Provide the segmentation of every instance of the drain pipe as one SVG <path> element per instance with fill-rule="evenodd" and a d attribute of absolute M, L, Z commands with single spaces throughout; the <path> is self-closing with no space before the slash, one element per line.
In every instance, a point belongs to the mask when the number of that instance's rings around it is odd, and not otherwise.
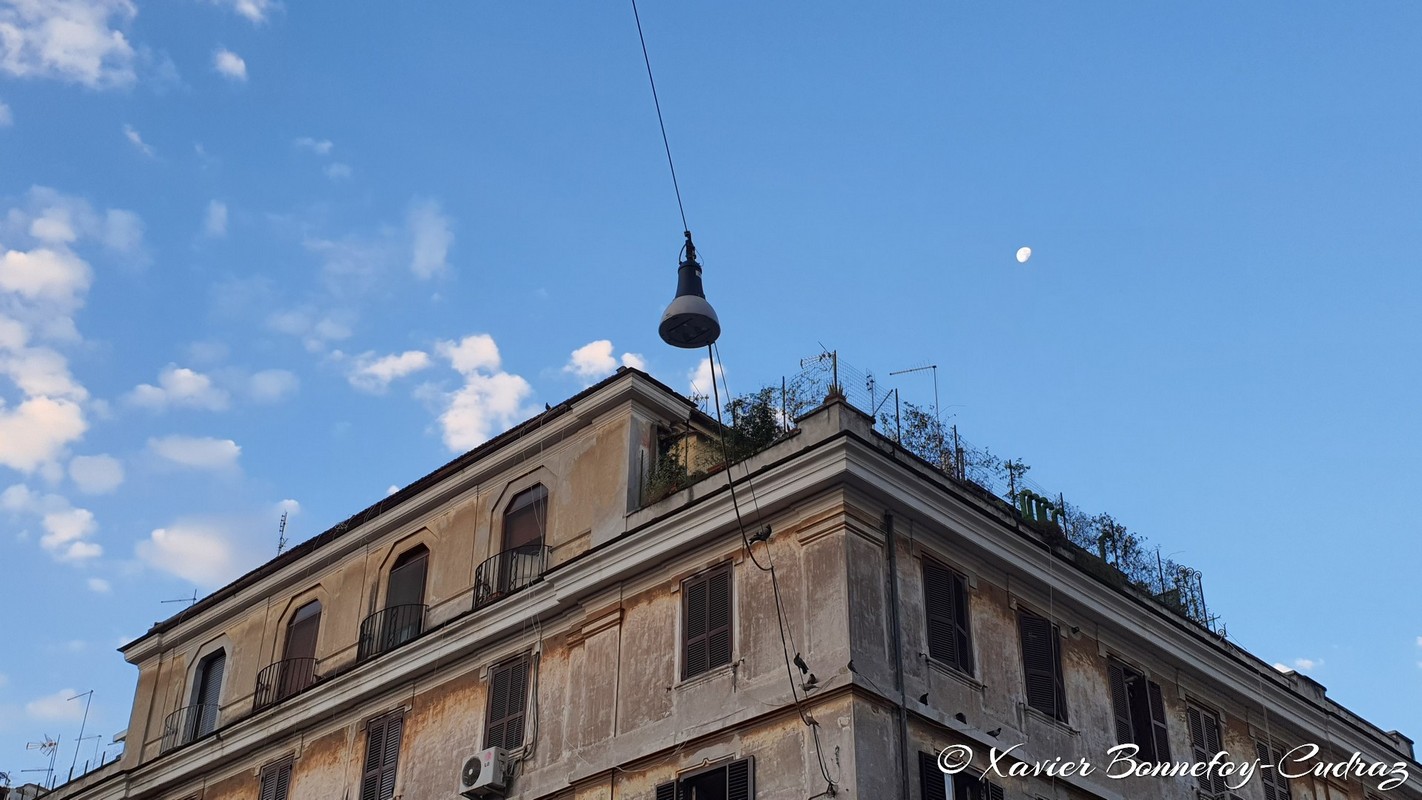
<path fill-rule="evenodd" d="M 901 795 L 904 800 L 910 800 L 910 766 L 906 701 L 899 607 L 899 578 L 897 568 L 897 542 L 892 512 L 886 510 L 884 514 L 884 524 L 888 557 L 888 581 L 890 628 L 892 636 L 892 652 L 895 680 L 895 689 L 897 693 L 896 708 L 898 719 L 898 732 L 901 766 Z"/>

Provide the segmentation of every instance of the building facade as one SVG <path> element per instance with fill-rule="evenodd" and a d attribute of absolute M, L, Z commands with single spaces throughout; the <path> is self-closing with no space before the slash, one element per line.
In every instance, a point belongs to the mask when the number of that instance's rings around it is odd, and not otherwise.
<path fill-rule="evenodd" d="M 693 480 L 647 488 L 656 465 L 717 451 L 716 425 L 680 396 L 639 371 L 625 369 L 228 585 L 122 649 L 139 674 L 123 758 L 52 792 L 52 798 L 175 800 L 386 800 L 497 796 L 578 800 L 804 800 L 812 797 L 1228 800 L 1419 800 L 1422 774 L 1405 735 L 1380 730 L 1331 701 L 1316 681 L 1277 670 L 1146 595 L 1105 579 L 1091 560 L 1003 502 L 937 471 L 873 429 L 871 418 L 833 396 L 767 449 Z M 1291 763 L 1248 775 L 1111 775 L 1112 747 L 1131 744 L 1145 767 L 1220 759 Z"/>

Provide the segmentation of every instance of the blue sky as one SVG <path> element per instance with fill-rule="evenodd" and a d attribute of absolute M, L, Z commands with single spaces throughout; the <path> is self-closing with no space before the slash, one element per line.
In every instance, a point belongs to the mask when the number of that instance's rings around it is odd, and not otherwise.
<path fill-rule="evenodd" d="M 889 371 L 937 363 L 943 408 L 971 441 L 1031 464 L 1034 481 L 1090 511 L 1105 511 L 1205 574 L 1207 599 L 1243 647 L 1320 680 L 1334 698 L 1382 726 L 1422 738 L 1422 608 L 1413 589 L 1422 531 L 1408 504 L 1418 485 L 1422 168 L 1418 6 L 1400 3 L 1070 4 L 647 3 L 641 9 L 686 206 L 724 332 L 720 345 L 733 392 L 776 383 L 823 344 L 920 405 L 932 403 L 932 380 Z M 681 230 L 629 5 L 618 3 L 279 4 L 268 0 L 5 0 L 0 5 L 0 608 L 0 771 L 43 767 L 24 742 L 62 734 L 67 769 L 83 703 L 63 698 L 94 688 L 89 728 L 107 737 L 126 726 L 135 673 L 113 649 L 182 606 L 161 602 L 208 591 L 275 553 L 277 519 L 287 509 L 292 540 L 311 536 L 520 419 L 629 362 L 687 390 L 702 359 L 659 342 L 655 325 L 673 290 Z"/>

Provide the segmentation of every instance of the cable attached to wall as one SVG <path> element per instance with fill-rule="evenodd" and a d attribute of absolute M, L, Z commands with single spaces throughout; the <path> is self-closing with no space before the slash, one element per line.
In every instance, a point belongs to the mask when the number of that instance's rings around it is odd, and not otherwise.
<path fill-rule="evenodd" d="M 777 613 L 777 622 L 782 644 L 782 653 L 796 711 L 802 722 L 810 730 L 822 776 L 827 782 L 826 794 L 833 795 L 838 785 L 829 774 L 818 732 L 819 724 L 804 711 L 795 678 L 790 653 L 794 646 L 777 576 L 771 555 L 768 536 L 765 540 L 767 565 L 763 566 L 756 558 L 739 507 L 732 470 L 725 426 L 721 414 L 720 392 L 716 379 L 716 366 L 719 360 L 714 344 L 708 344 L 707 349 L 711 372 L 714 403 L 722 455 L 726 462 L 725 471 L 737 525 L 746 554 L 756 566 L 770 576 Z M 804 663 L 797 650 L 793 659 L 799 664 Z M 754 486 L 748 471 L 746 478 L 748 486 Z M 760 511 L 757 507 L 757 523 Z M 722 370 L 722 382 L 724 385 L 724 374 Z"/>

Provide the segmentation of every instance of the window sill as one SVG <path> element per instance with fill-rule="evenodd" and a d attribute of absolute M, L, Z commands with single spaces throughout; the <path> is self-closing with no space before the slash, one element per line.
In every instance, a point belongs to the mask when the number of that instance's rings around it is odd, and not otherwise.
<path fill-rule="evenodd" d="M 669 688 L 679 691 L 693 687 L 713 680 L 720 676 L 737 671 L 740 662 L 740 658 L 729 663 L 715 667 L 707 671 L 681 680 Z"/>
<path fill-rule="evenodd" d="M 972 676 L 953 665 L 935 659 L 927 655 L 925 659 L 930 669 L 934 672 L 948 677 L 979 693 L 984 693 L 986 686 Z"/>
<path fill-rule="evenodd" d="M 1069 724 L 1058 719 L 1024 703 L 1020 706 L 1024 711 L 1027 717 L 1035 718 L 1037 720 L 1054 727 L 1063 732 L 1075 736 L 1080 735 L 1080 731 L 1076 729 Z"/>

